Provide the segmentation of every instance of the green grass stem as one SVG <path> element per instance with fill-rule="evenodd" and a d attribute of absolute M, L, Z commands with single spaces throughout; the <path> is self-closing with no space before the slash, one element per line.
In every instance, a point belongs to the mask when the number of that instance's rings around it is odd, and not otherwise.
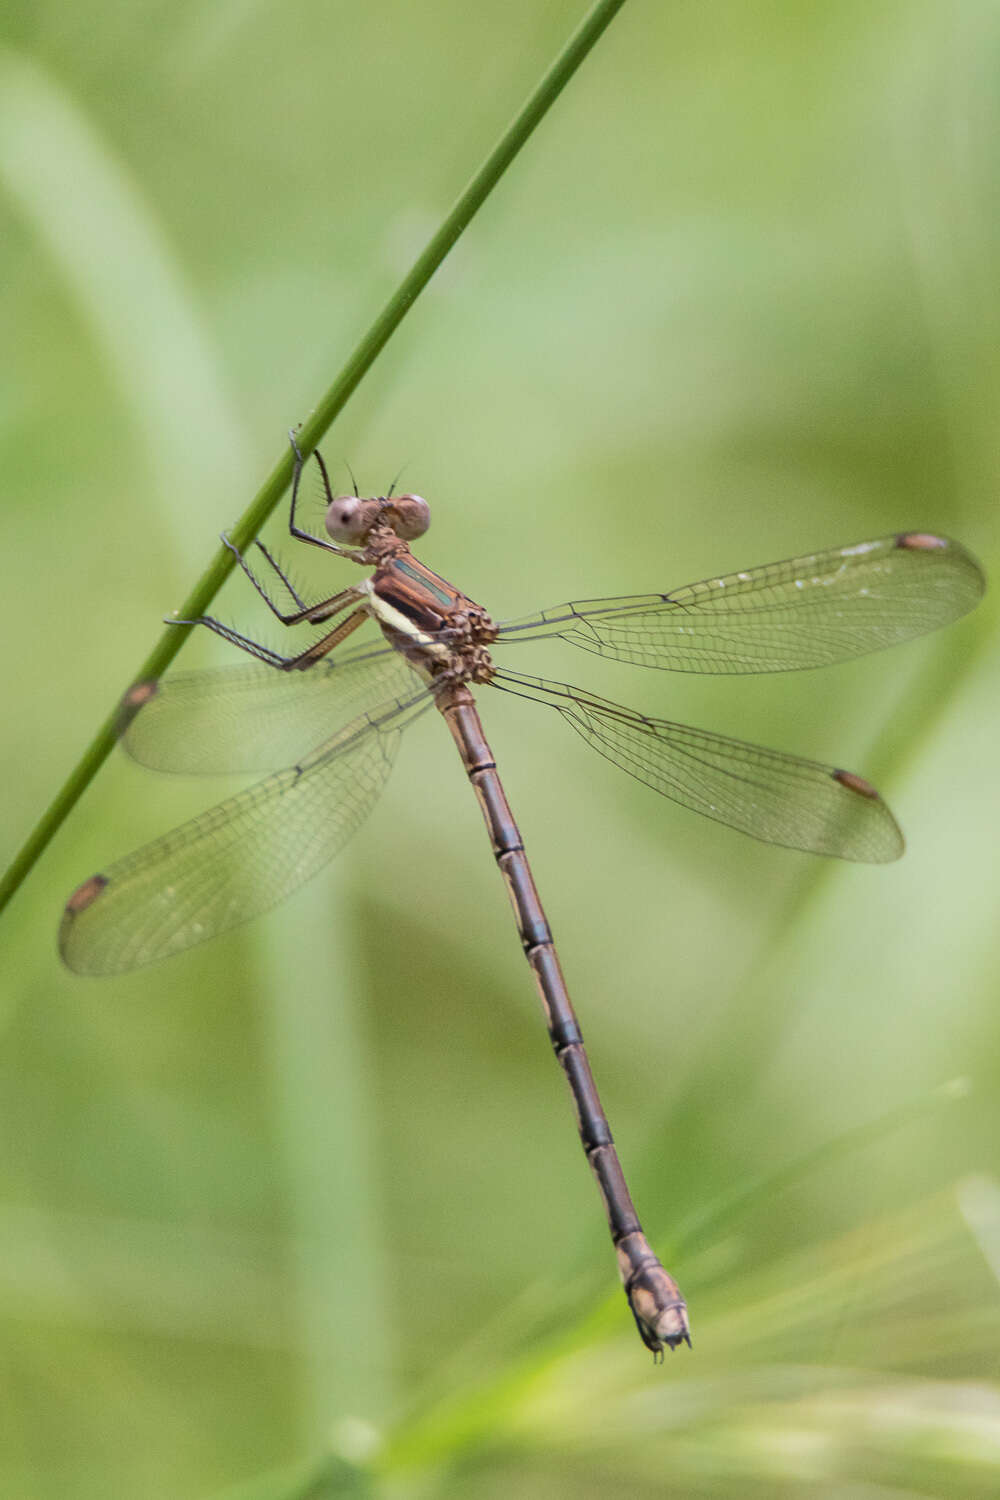
<path fill-rule="evenodd" d="M 626 0 L 598 0 L 539 82 L 493 150 L 484 161 L 387 303 L 371 324 L 297 435 L 301 450 L 307 458 L 316 448 L 408 311 Z M 0 912 L 6 906 L 116 744 L 117 699 L 88 747 L 0 880 Z M 289 485 L 292 473 L 292 452 L 288 445 L 231 532 L 233 543 L 242 550 L 248 546 L 270 516 Z M 235 565 L 233 555 L 221 546 L 176 612 L 178 619 L 193 619 L 204 614 Z M 177 656 L 190 632 L 190 627 L 168 626 L 131 680 L 160 677 Z"/>

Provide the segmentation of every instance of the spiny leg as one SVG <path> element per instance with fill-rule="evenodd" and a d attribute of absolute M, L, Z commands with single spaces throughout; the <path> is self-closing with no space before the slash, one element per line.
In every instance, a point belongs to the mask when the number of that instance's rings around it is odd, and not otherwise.
<path fill-rule="evenodd" d="M 296 441 L 295 431 L 291 430 L 288 435 L 295 459 L 292 481 L 292 490 L 289 520 L 289 531 L 293 537 L 332 552 L 362 565 L 367 565 L 369 559 L 366 551 L 346 548 L 304 530 L 297 523 L 296 513 L 301 475 L 306 462 Z M 335 497 L 333 493 L 325 463 L 317 449 L 311 456 L 316 460 L 321 476 L 327 504 L 331 503 Z"/>
<path fill-rule="evenodd" d="M 285 657 L 213 617 L 206 616 L 195 619 L 169 619 L 165 622 L 172 625 L 201 625 L 262 662 L 281 671 L 305 670 L 312 666 L 369 618 L 364 610 L 357 609 L 325 636 L 294 656 Z M 348 600 L 341 608 L 346 608 L 352 600 Z"/>
<path fill-rule="evenodd" d="M 233 554 L 242 570 L 271 611 L 282 624 L 290 626 L 305 622 L 321 623 L 341 612 L 360 596 L 354 587 L 340 591 L 335 595 L 310 605 L 303 601 L 288 578 L 262 542 L 256 543 L 268 563 L 299 607 L 296 611 L 286 613 L 275 602 L 253 572 L 243 555 L 224 533 L 220 536 L 224 546 Z"/>
<path fill-rule="evenodd" d="M 309 608 L 300 595 L 289 577 L 262 541 L 257 537 L 254 543 L 285 590 L 295 603 L 301 613 Z M 287 617 L 277 608 L 264 587 L 253 573 L 244 557 L 224 533 L 221 538 L 223 542 L 236 556 L 240 566 L 261 596 L 276 615 L 284 621 Z"/>
<path fill-rule="evenodd" d="M 300 653 L 286 657 L 212 616 L 189 619 L 169 618 L 166 623 L 180 625 L 203 625 L 230 643 L 268 665 L 284 671 L 303 670 L 324 656 L 367 618 L 364 610 L 356 610 L 344 622 Z M 299 608 L 293 612 L 284 612 L 257 577 L 236 545 L 223 532 L 221 539 L 272 613 L 285 625 L 324 623 L 350 608 L 360 596 L 357 588 L 349 588 L 313 605 L 307 605 L 262 542 L 256 543 L 268 563 Z M 370 561 L 367 552 L 347 549 L 303 531 L 296 523 L 296 509 L 301 475 L 305 461 L 292 430 L 289 437 L 295 459 L 290 509 L 289 528 L 291 535 L 364 565 Z M 334 499 L 325 464 L 320 454 L 314 453 L 328 500 Z"/>
<path fill-rule="evenodd" d="M 268 665 L 281 669 L 286 668 L 286 659 L 270 648 L 242 634 L 214 617 L 203 616 L 190 619 L 167 617 L 164 622 L 169 625 L 203 626 L 230 643 Z"/>

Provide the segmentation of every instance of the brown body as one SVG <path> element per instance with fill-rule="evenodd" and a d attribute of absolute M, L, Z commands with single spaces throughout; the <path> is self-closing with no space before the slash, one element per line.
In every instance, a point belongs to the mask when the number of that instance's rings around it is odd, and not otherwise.
<path fill-rule="evenodd" d="M 437 696 L 437 705 L 446 719 L 479 802 L 497 863 L 508 890 L 525 955 L 529 963 L 544 1010 L 549 1036 L 573 1096 L 581 1141 L 603 1201 L 626 1295 L 644 1344 L 656 1354 L 690 1339 L 685 1303 L 677 1285 L 655 1256 L 642 1230 L 591 1071 L 583 1039 L 517 825 L 504 792 L 471 692 L 464 683 L 446 686 Z"/>
<path fill-rule="evenodd" d="M 117 728 L 132 755 L 156 769 L 191 772 L 270 769 L 272 774 L 82 883 L 68 900 L 60 930 L 60 951 L 78 974 L 116 974 L 176 953 L 269 909 L 340 850 L 370 811 L 388 775 L 403 729 L 432 703 L 444 716 L 477 796 L 544 1010 L 550 1039 L 573 1096 L 581 1141 L 602 1197 L 626 1294 L 643 1340 L 656 1356 L 689 1338 L 684 1300 L 643 1236 L 595 1084 L 543 908 L 470 688 L 488 684 L 552 708 L 601 754 L 664 796 L 770 843 L 879 864 L 900 857 L 902 833 L 873 786 L 853 772 L 641 714 L 582 690 L 494 666 L 489 648 L 552 635 L 612 659 L 668 669 L 741 673 L 821 666 L 886 647 L 949 623 L 975 606 L 984 588 L 982 570 L 958 543 L 917 530 L 815 553 L 663 593 L 567 603 L 497 627 L 484 609 L 414 558 L 407 545 L 429 526 L 429 508 L 421 497 L 334 496 L 320 455 L 329 542 L 298 525 L 295 512 L 304 460 L 293 439 L 295 466 L 289 527 L 292 536 L 371 570 L 364 581 L 309 604 L 262 543 L 257 546 L 273 577 L 274 598 L 236 547 L 223 538 L 263 601 L 282 624 L 322 626 L 320 637 L 295 654 L 283 654 L 211 617 L 177 623 L 202 624 L 274 671 L 200 674 L 136 683 L 124 698 Z M 368 619 L 375 619 L 391 648 L 337 648 Z M 283 710 L 298 702 L 314 735 L 299 746 L 299 726 Z M 312 670 L 307 685 L 279 678 Z"/>
<path fill-rule="evenodd" d="M 573 1096 L 581 1142 L 603 1201 L 626 1295 L 643 1342 L 656 1356 L 690 1338 L 685 1303 L 677 1285 L 655 1256 L 642 1230 L 592 1074 L 583 1039 L 517 825 L 508 802 L 468 684 L 489 682 L 493 669 L 488 648 L 498 632 L 488 613 L 413 557 L 405 543 L 386 536 L 371 584 L 371 609 L 387 638 L 427 679 L 440 683 L 434 699 L 449 727 L 480 806 L 497 863 L 508 890 L 523 947 L 543 1006 L 549 1037 Z"/>

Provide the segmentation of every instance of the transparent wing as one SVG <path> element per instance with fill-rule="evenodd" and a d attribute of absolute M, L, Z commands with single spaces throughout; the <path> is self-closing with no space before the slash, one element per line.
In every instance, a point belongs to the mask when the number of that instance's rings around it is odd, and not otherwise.
<path fill-rule="evenodd" d="M 555 635 L 596 654 L 635 664 L 702 673 L 766 672 L 818 667 L 876 651 L 939 628 L 971 611 L 982 595 L 986 582 L 977 561 L 956 542 L 921 533 L 907 533 L 793 559 L 693 584 L 669 593 L 570 603 L 500 627 L 500 643 Z"/>
<path fill-rule="evenodd" d="M 499 671 L 491 685 L 551 705 L 595 749 L 642 782 L 684 806 L 765 842 L 856 861 L 882 863 L 900 857 L 904 841 L 894 818 L 874 788 L 854 773 L 660 719 L 649 718 L 566 685 Z"/>
<path fill-rule="evenodd" d="M 413 670 L 392 647 L 371 645 L 325 658 L 306 671 L 285 673 L 270 667 L 241 665 L 206 671 L 173 674 L 159 680 L 136 683 L 124 697 L 119 716 L 119 732 L 126 751 L 140 763 L 157 770 L 203 775 L 260 771 L 285 766 L 343 726 L 387 700 L 411 695 L 418 680 Z"/>
<path fill-rule="evenodd" d="M 68 966 L 80 974 L 101 975 L 127 971 L 181 951 L 256 916 L 280 902 L 338 852 L 369 814 L 388 776 L 404 728 L 434 701 L 429 688 L 383 706 L 377 714 L 362 715 L 297 763 L 240 792 L 86 881 L 69 899 L 60 929 L 59 950 Z"/>

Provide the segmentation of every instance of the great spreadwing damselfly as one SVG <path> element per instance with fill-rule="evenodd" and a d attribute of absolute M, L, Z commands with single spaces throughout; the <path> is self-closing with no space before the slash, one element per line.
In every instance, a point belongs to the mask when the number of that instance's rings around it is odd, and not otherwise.
<path fill-rule="evenodd" d="M 636 712 L 566 684 L 524 675 L 494 661 L 494 651 L 553 636 L 616 661 L 681 671 L 738 674 L 813 668 L 864 655 L 935 630 L 972 610 L 985 588 L 980 566 L 958 543 L 922 531 L 902 533 L 723 576 L 662 593 L 568 603 L 503 624 L 413 557 L 409 544 L 429 527 L 429 507 L 415 494 L 374 498 L 334 495 L 322 458 L 314 454 L 327 536 L 301 527 L 297 515 L 304 464 L 297 448 L 289 523 L 291 536 L 373 570 L 363 581 L 310 605 L 263 544 L 258 545 L 268 584 L 236 553 L 242 569 L 282 625 L 323 627 L 299 654 L 284 656 L 208 616 L 197 622 L 257 659 L 257 665 L 174 675 L 133 685 L 122 702 L 119 729 L 125 749 L 141 763 L 160 770 L 199 774 L 271 771 L 267 777 L 85 881 L 68 900 L 58 939 L 64 961 L 79 974 L 106 975 L 127 971 L 187 949 L 275 906 L 338 852 L 366 818 L 384 786 L 405 728 L 432 706 L 444 716 L 476 794 L 545 1012 L 550 1039 L 573 1094 L 581 1140 L 604 1204 L 626 1296 L 642 1339 L 655 1356 L 690 1339 L 685 1302 L 644 1236 L 614 1145 L 527 857 L 478 714 L 473 687 L 491 687 L 550 707 L 601 754 L 667 798 L 766 842 L 857 861 L 891 862 L 904 850 L 899 826 L 873 786 L 851 772 Z M 381 632 L 381 643 L 344 646 L 344 640 L 371 619 Z"/>

